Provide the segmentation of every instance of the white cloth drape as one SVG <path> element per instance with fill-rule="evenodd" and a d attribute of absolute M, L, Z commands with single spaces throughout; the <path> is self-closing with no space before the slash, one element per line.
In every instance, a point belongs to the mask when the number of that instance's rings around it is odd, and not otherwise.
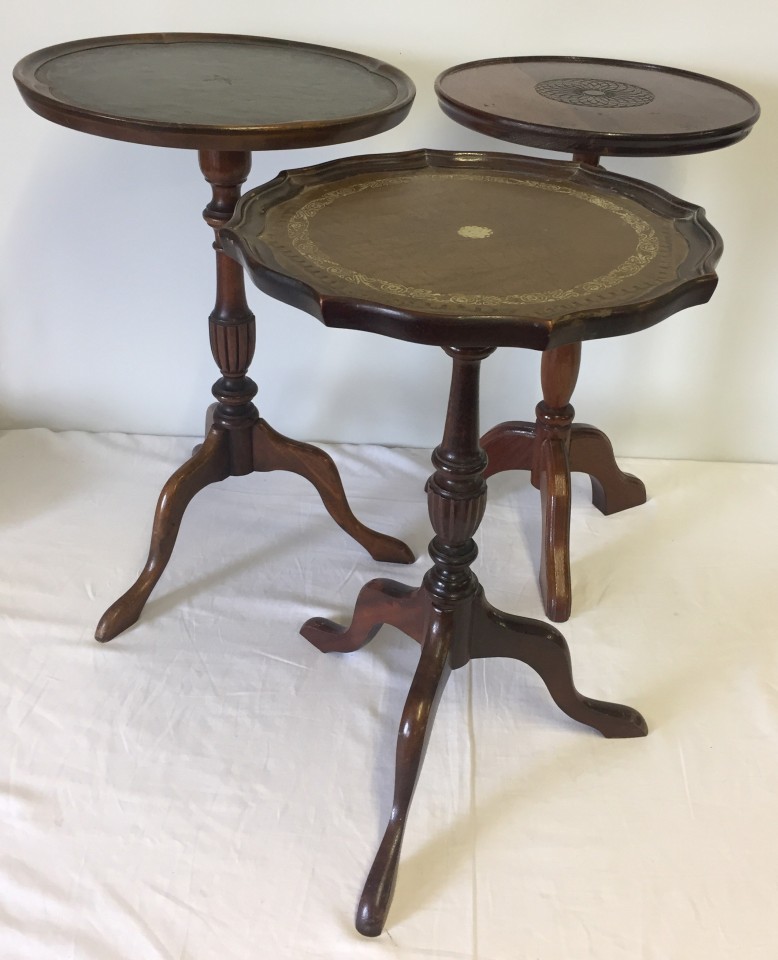
<path fill-rule="evenodd" d="M 633 460 L 623 466 L 645 479 L 651 500 L 635 510 L 604 518 L 590 505 L 585 477 L 575 479 L 572 532 L 574 614 L 561 628 L 570 643 L 578 688 L 587 695 L 629 703 L 644 712 L 652 732 L 643 740 L 609 741 L 560 714 L 529 667 L 506 659 L 474 663 L 453 674 L 443 699 L 409 820 L 396 895 L 386 931 L 376 942 L 363 939 L 352 928 L 355 905 L 390 809 L 397 725 L 419 648 L 390 627 L 358 654 L 322 656 L 297 634 L 302 621 L 320 613 L 347 620 L 360 586 L 375 575 L 420 583 L 430 534 L 423 485 L 430 468 L 427 450 L 331 446 L 355 511 L 362 521 L 407 540 L 420 558 L 411 568 L 376 563 L 330 521 L 311 485 L 289 473 L 256 474 L 206 489 L 189 506 L 171 563 L 136 626 L 105 647 L 91 639 L 99 615 L 133 580 L 145 559 L 154 504 L 163 481 L 188 455 L 192 439 L 29 431 L 0 434 L 0 884 L 0 956 L 6 960 L 438 960 L 775 960 L 778 893 L 778 626 L 778 466 Z M 493 605 L 538 619 L 539 502 L 526 474 L 495 477 L 479 539 L 478 574 Z"/>

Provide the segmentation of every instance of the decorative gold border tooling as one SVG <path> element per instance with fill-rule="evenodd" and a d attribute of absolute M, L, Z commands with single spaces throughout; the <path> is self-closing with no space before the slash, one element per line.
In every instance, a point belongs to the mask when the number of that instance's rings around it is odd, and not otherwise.
<path fill-rule="evenodd" d="M 326 256 L 309 235 L 309 225 L 319 212 L 340 198 L 371 189 L 378 189 L 400 183 L 411 183 L 414 178 L 410 176 L 385 178 L 363 182 L 331 191 L 318 199 L 307 202 L 290 219 L 287 226 L 288 236 L 294 248 L 299 254 L 327 272 L 349 282 L 404 298 L 469 306 L 494 306 L 565 301 L 610 288 L 639 272 L 658 255 L 660 245 L 656 233 L 646 221 L 607 198 L 560 184 L 539 182 L 528 179 L 468 174 L 433 174 L 430 178 L 440 180 L 466 180 L 517 184 L 525 187 L 575 196 L 616 215 L 636 233 L 637 243 L 634 253 L 621 264 L 606 274 L 570 288 L 513 294 L 505 297 L 489 295 L 445 294 L 429 289 L 413 287 L 367 275 L 343 266 Z"/>

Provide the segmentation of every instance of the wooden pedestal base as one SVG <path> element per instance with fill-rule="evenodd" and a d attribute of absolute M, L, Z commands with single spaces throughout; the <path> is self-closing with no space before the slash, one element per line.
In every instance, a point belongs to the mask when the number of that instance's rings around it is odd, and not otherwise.
<path fill-rule="evenodd" d="M 349 508 L 340 478 L 332 459 L 318 448 L 283 437 L 262 420 L 253 401 L 258 387 L 247 375 L 255 348 L 255 319 L 246 302 L 242 267 L 224 254 L 217 242 L 216 247 L 216 304 L 209 318 L 210 339 L 213 356 L 222 374 L 212 388 L 217 401 L 208 411 L 205 441 L 194 450 L 192 457 L 169 478 L 158 499 L 147 563 L 134 585 L 105 612 L 96 629 L 96 639 L 104 643 L 136 622 L 150 594 L 169 561 L 185 509 L 196 493 L 211 483 L 256 471 L 286 470 L 302 475 L 316 487 L 328 512 L 343 529 L 367 549 L 374 559 L 411 564 L 415 557 L 403 542 L 371 530 L 358 521 Z M 212 198 L 202 215 L 214 231 L 229 220 L 234 212 L 240 189 L 250 170 L 251 154 L 246 151 L 203 151 L 199 153 L 201 170 L 212 188 Z"/>
<path fill-rule="evenodd" d="M 262 419 L 257 419 L 248 428 L 230 429 L 216 425 L 211 426 L 203 444 L 196 448 L 192 457 L 173 474 L 162 489 L 155 513 L 149 553 L 145 567 L 132 587 L 109 607 L 100 620 L 95 635 L 98 641 L 107 642 L 136 622 L 171 556 L 185 509 L 194 496 L 205 487 L 228 477 L 258 471 L 286 470 L 300 475 L 311 482 L 319 493 L 326 509 L 339 526 L 365 548 L 374 560 L 411 564 L 415 558 L 409 547 L 401 541 L 368 528 L 358 520 L 349 507 L 337 468 L 329 455 L 315 446 L 290 439 L 277 432 Z"/>
<path fill-rule="evenodd" d="M 420 657 L 401 717 L 397 745 L 395 783 L 392 809 L 386 830 L 366 882 L 357 910 L 356 929 L 366 936 L 378 936 L 384 927 L 396 882 L 401 846 L 410 806 L 438 704 L 450 672 L 477 658 L 508 657 L 526 663 L 540 675 L 556 705 L 568 716 L 599 731 L 608 739 L 646 736 L 647 728 L 644 718 L 631 707 L 584 697 L 575 688 L 567 643 L 559 631 L 543 622 L 500 612 L 489 604 L 476 580 L 474 592 L 454 605 L 445 605 L 424 586 L 414 589 L 391 580 L 377 579 L 365 584 L 359 596 L 350 628 L 346 629 L 320 617 L 308 621 L 301 630 L 302 635 L 323 652 L 352 652 L 364 646 L 384 623 L 397 627 L 422 645 Z"/>
<path fill-rule="evenodd" d="M 432 726 L 435 711 L 449 673 L 476 658 L 509 657 L 526 663 L 540 675 L 554 701 L 564 713 L 612 738 L 645 736 L 647 723 L 637 711 L 629 707 L 584 697 L 575 689 L 567 643 L 556 628 L 542 622 L 500 612 L 488 603 L 470 567 L 478 552 L 472 537 L 480 522 L 486 502 L 486 486 L 483 479 L 485 458 L 478 445 L 478 365 L 490 349 L 447 349 L 455 361 L 444 439 L 433 455 L 434 472 L 427 485 L 430 516 L 436 535 L 429 546 L 433 564 L 420 587 L 415 589 L 391 580 L 377 579 L 365 584 L 358 598 L 351 624 L 347 629 L 323 618 L 308 620 L 300 633 L 322 652 L 352 652 L 364 646 L 384 623 L 397 627 L 421 645 L 420 658 L 402 714 L 397 744 L 395 785 L 391 816 L 358 905 L 356 928 L 366 936 L 378 936 L 385 924 L 396 880 L 402 841 L 409 809 Z"/>
<path fill-rule="evenodd" d="M 616 463 L 611 443 L 605 434 L 593 426 L 573 423 L 574 409 L 569 403 L 576 381 L 580 362 L 581 344 L 577 343 L 544 352 L 542 359 L 542 377 L 544 400 L 537 405 L 535 423 L 516 421 L 500 423 L 481 438 L 481 446 L 489 458 L 485 473 L 487 478 L 505 470 L 530 470 L 532 483 L 540 490 L 542 509 L 542 549 L 539 579 L 546 615 L 555 623 L 569 619 L 572 604 L 570 553 L 571 472 L 589 473 L 592 484 L 592 503 L 603 513 L 608 515 L 646 502 L 646 489 L 641 480 L 620 470 Z"/>

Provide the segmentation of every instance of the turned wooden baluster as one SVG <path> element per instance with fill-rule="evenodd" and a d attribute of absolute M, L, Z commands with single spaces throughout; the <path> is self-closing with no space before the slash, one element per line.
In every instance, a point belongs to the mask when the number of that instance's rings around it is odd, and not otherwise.
<path fill-rule="evenodd" d="M 356 928 L 366 936 L 376 936 L 383 930 L 394 890 L 407 817 L 439 701 L 451 669 L 452 649 L 467 645 L 468 617 L 457 616 L 457 610 L 478 590 L 478 582 L 470 568 L 478 553 L 473 537 L 484 514 L 487 490 L 483 475 L 486 459 L 478 444 L 479 364 L 494 348 L 453 348 L 445 350 L 454 360 L 448 409 L 442 441 L 431 456 L 435 471 L 427 483 L 429 515 L 435 535 L 428 549 L 434 564 L 424 577 L 422 589 L 427 597 L 421 655 L 402 714 L 398 734 L 393 804 L 386 830 L 364 888 L 357 911 Z"/>
<path fill-rule="evenodd" d="M 212 353 L 223 375 L 212 388 L 218 402 L 209 408 L 205 440 L 163 486 L 156 508 L 147 563 L 135 583 L 105 612 L 98 625 L 95 636 L 101 642 L 107 642 L 136 622 L 146 602 L 171 557 L 183 515 L 191 499 L 206 486 L 234 474 L 244 474 L 252 471 L 250 430 L 259 413 L 251 402 L 258 388 L 246 375 L 254 350 L 254 317 L 246 303 L 242 272 L 238 265 L 222 253 L 217 242 L 214 246 L 216 250 L 216 304 L 209 319 Z M 216 230 L 230 218 L 251 165 L 251 154 L 247 152 L 199 151 L 200 167 L 212 190 L 212 200 L 202 213 L 206 222 Z"/>
<path fill-rule="evenodd" d="M 413 552 L 402 542 L 366 527 L 355 517 L 348 504 L 338 472 L 331 458 L 317 447 L 282 436 L 260 418 L 253 400 L 259 388 L 247 375 L 255 347 L 255 319 L 246 302 L 243 268 L 220 250 L 218 231 L 233 215 L 241 188 L 251 168 L 251 153 L 243 151 L 204 151 L 199 152 L 200 169 L 212 189 L 212 198 L 202 216 L 218 235 L 214 244 L 216 255 L 216 302 L 209 318 L 210 348 L 222 374 L 211 390 L 217 402 L 208 409 L 205 441 L 196 447 L 191 458 L 171 476 L 162 490 L 156 508 L 147 563 L 133 586 L 106 611 L 96 628 L 96 639 L 105 643 L 135 623 L 171 557 L 184 511 L 193 497 L 206 486 L 230 476 L 281 469 L 297 473 L 311 482 L 320 494 L 324 505 L 337 524 L 362 545 L 374 559 L 406 563 L 414 562 Z"/>
<path fill-rule="evenodd" d="M 542 541 L 539 577 L 541 593 L 547 614 L 552 621 L 565 621 L 570 615 L 572 598 L 569 554 L 570 518 L 571 514 L 569 450 L 574 411 L 570 401 L 578 376 L 581 354 L 581 343 L 575 343 L 542 353 L 541 378 L 543 399 L 536 407 L 536 438 L 533 446 L 532 483 L 540 490 L 542 514 Z"/>
<path fill-rule="evenodd" d="M 598 729 L 605 737 L 633 737 L 646 735 L 646 723 L 637 711 L 629 707 L 584 697 L 575 689 L 568 647 L 560 632 L 542 622 L 502 613 L 488 604 L 471 566 L 478 553 L 473 537 L 483 517 L 487 491 L 484 475 L 486 457 L 478 442 L 479 365 L 493 349 L 451 348 L 446 351 L 453 359 L 452 381 L 443 439 L 431 457 L 436 470 L 427 483 L 429 514 L 435 534 L 428 549 L 433 562 L 418 591 L 390 580 L 372 580 L 361 589 L 350 626 L 346 629 L 324 618 L 310 619 L 300 630 L 304 637 L 324 652 L 350 652 L 358 649 L 373 637 L 382 623 L 393 624 L 421 643 L 421 654 L 402 714 L 397 741 L 393 803 L 386 830 L 367 879 L 357 911 L 356 928 L 366 936 L 378 936 L 385 924 L 394 890 L 407 817 L 439 701 L 449 673 L 475 658 L 508 657 L 527 663 L 540 675 L 557 705 L 571 718 Z"/>
<path fill-rule="evenodd" d="M 571 472 L 585 472 L 592 478 L 592 502 L 603 514 L 611 514 L 644 503 L 647 494 L 641 480 L 624 472 L 617 466 L 610 441 L 603 432 L 592 426 L 573 422 L 574 410 L 570 402 L 576 384 L 581 358 L 581 346 L 580 342 L 545 350 L 541 359 L 542 401 L 536 406 L 536 422 L 510 421 L 499 424 L 480 439 L 488 457 L 487 477 L 508 470 L 530 470 L 532 482 L 540 491 L 542 507 L 542 542 L 539 581 L 546 615 L 553 621 L 561 622 L 569 619 L 572 603 L 569 545 Z M 599 167 L 600 155 L 578 151 L 572 158 L 578 162 Z"/>
<path fill-rule="evenodd" d="M 254 470 L 249 430 L 260 415 L 252 401 L 257 392 L 257 384 L 246 375 L 255 351 L 255 318 L 246 301 L 243 268 L 223 253 L 218 242 L 218 229 L 232 217 L 242 186 L 250 172 L 252 155 L 248 152 L 199 151 L 200 170 L 212 188 L 212 199 L 203 212 L 204 219 L 217 233 L 214 248 L 216 252 L 216 303 L 209 317 L 209 331 L 212 354 L 222 375 L 213 386 L 212 392 L 217 401 L 209 410 L 207 426 L 234 430 L 230 466 L 232 475 L 244 475 Z"/>

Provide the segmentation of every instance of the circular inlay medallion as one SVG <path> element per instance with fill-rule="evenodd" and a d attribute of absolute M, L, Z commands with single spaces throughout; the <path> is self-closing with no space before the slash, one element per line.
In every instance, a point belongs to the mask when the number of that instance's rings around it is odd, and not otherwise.
<path fill-rule="evenodd" d="M 456 232 L 461 236 L 466 238 L 481 239 L 489 237 L 493 234 L 493 230 L 487 227 L 471 225 L 463 226 Z"/>
<path fill-rule="evenodd" d="M 654 94 L 645 88 L 628 83 L 592 78 L 560 78 L 542 81 L 535 86 L 535 91 L 545 98 L 573 105 L 613 108 L 635 107 L 650 103 L 654 98 Z"/>

